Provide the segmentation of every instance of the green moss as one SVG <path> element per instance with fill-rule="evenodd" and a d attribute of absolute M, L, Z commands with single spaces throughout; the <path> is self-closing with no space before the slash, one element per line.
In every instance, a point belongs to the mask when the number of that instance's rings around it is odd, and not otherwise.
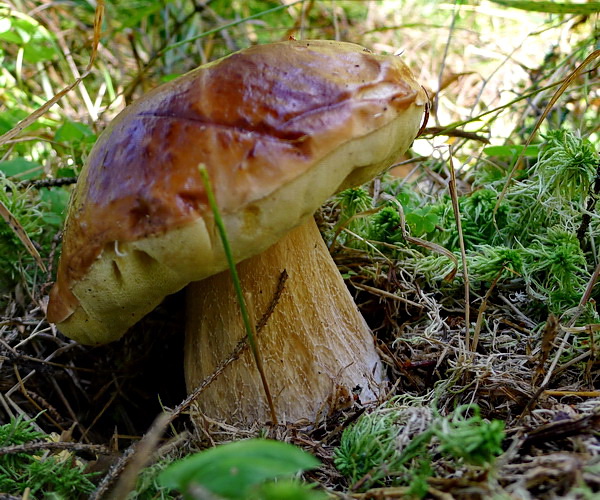
<path fill-rule="evenodd" d="M 30 488 L 29 498 L 36 499 L 46 498 L 50 494 L 69 499 L 78 498 L 82 495 L 91 493 L 95 487 L 91 480 L 93 476 L 84 472 L 84 465 L 77 462 L 73 455 L 63 453 L 59 455 L 47 455 L 42 451 L 34 453 L 21 453 L 9 454 L 0 456 L 0 491 L 6 494 L 19 495 L 24 493 L 25 489 Z M 4 425 L 0 426 L 0 447 L 25 444 L 36 441 L 48 439 L 47 435 L 36 430 L 32 421 L 19 417 Z"/>

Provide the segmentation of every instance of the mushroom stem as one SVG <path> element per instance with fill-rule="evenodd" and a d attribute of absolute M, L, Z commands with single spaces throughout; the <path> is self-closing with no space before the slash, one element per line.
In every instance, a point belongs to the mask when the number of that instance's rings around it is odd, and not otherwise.
<path fill-rule="evenodd" d="M 312 217 L 266 251 L 237 265 L 244 292 L 252 297 L 250 307 L 255 318 L 260 319 L 269 311 L 266 323 L 259 331 L 257 341 L 278 418 L 283 422 L 316 421 L 330 413 L 351 404 L 356 394 L 364 402 L 377 398 L 382 380 L 381 364 L 369 329 L 353 301 L 322 239 Z M 202 281 L 191 283 L 187 290 L 187 319 L 185 357 L 186 382 L 189 392 L 216 369 L 218 364 L 227 358 L 245 334 L 229 272 L 224 272 Z M 198 399 L 198 408 L 204 415 L 241 425 L 267 422 L 271 415 L 256 366 L 250 353 L 246 351 L 240 358 L 229 365 L 222 375 L 207 388 Z M 281 274 L 285 271 L 288 277 L 282 290 L 277 290 Z"/>

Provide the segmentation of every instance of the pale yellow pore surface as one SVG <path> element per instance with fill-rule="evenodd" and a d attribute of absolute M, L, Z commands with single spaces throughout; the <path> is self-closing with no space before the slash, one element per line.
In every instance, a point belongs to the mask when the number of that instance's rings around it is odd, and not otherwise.
<path fill-rule="evenodd" d="M 226 261 L 211 216 L 207 217 L 178 228 L 171 228 L 168 232 L 127 243 L 112 243 L 107 245 L 84 277 L 73 285 L 72 292 L 80 302 L 74 313 L 59 325 L 61 332 L 82 343 L 99 344 L 119 339 L 126 330 L 158 305 L 164 297 L 185 287 L 189 282 L 201 280 L 226 268 Z M 409 106 L 402 114 L 372 133 L 345 143 L 295 179 L 264 198 L 254 201 L 234 212 L 222 213 L 236 261 L 240 261 L 267 249 L 293 228 L 303 222 L 334 192 L 364 182 L 389 165 L 395 157 L 407 149 L 417 132 L 423 111 L 423 102 L 418 102 Z"/>
<path fill-rule="evenodd" d="M 279 423 L 305 421 L 313 423 L 334 411 L 353 404 L 355 395 L 364 403 L 376 400 L 382 378 L 380 361 L 374 347 L 371 333 L 357 309 L 320 235 L 313 218 L 296 228 L 268 250 L 239 264 L 238 268 L 244 290 L 251 296 L 250 306 L 257 322 L 267 313 L 266 325 L 257 333 L 257 342 L 262 357 L 264 370 Z M 245 334 L 229 271 L 225 271 L 200 282 L 191 283 L 186 291 L 188 317 L 185 352 L 186 381 L 189 393 L 222 362 L 228 358 Z M 263 388 L 251 353 L 247 350 L 240 359 L 233 361 L 207 388 L 196 400 L 197 407 L 205 416 L 241 426 L 270 421 L 270 414 Z M 282 289 L 278 291 L 280 276 L 285 269 L 288 276 Z"/>

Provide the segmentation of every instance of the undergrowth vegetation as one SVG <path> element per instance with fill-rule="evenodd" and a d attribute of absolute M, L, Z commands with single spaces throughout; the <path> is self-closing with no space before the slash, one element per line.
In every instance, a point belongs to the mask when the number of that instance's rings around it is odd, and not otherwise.
<path fill-rule="evenodd" d="M 459 463 L 490 467 L 502 450 L 501 444 L 504 438 L 504 423 L 498 420 L 487 422 L 481 419 L 478 407 L 462 406 L 446 417 L 440 416 L 428 401 L 400 397 L 363 417 L 355 424 L 345 430 L 335 454 L 334 462 L 338 470 L 350 480 L 355 489 L 364 490 L 385 482 L 408 485 L 407 495 L 421 497 L 427 493 L 426 480 L 435 473 L 431 465 L 435 454 L 439 454 Z"/>
<path fill-rule="evenodd" d="M 567 313 L 578 305 L 594 271 L 594 235 L 598 233 L 600 219 L 589 209 L 600 194 L 598 153 L 590 141 L 564 129 L 547 131 L 541 142 L 528 150 L 528 165 L 521 168 L 504 196 L 500 197 L 510 172 L 509 165 L 503 164 L 503 153 L 512 151 L 507 147 L 490 147 L 483 150 L 482 166 L 476 166 L 470 176 L 472 190 L 458 197 L 462 233 L 458 231 L 450 194 L 440 193 L 435 195 L 415 189 L 414 185 L 391 176 L 383 177 L 380 197 L 375 201 L 364 188 L 349 189 L 338 196 L 340 221 L 334 231 L 346 231 L 342 239 L 346 245 L 400 261 L 405 271 L 445 294 L 455 294 L 463 285 L 464 277 L 458 263 L 461 257 L 459 241 L 464 242 L 469 280 L 472 286 L 487 289 L 493 284 L 500 292 L 521 291 L 528 296 L 523 312 L 539 319 L 551 312 L 556 314 Z M 596 321 L 595 308 L 588 307 L 588 314 L 578 319 L 583 324 Z M 403 233 L 422 239 L 418 243 L 404 237 Z"/>
<path fill-rule="evenodd" d="M 93 481 L 94 475 L 84 472 L 85 464 L 79 460 L 70 452 L 66 450 L 51 454 L 40 447 L 32 455 L 33 446 L 28 449 L 27 445 L 44 440 L 50 441 L 51 437 L 40 431 L 35 429 L 31 420 L 19 417 L 0 427 L 0 448 L 5 449 L 11 447 L 16 448 L 14 453 L 0 455 L 0 490 L 3 494 L 16 495 L 27 492 L 30 498 L 76 498 L 83 494 L 90 494 L 95 488 Z"/>
<path fill-rule="evenodd" d="M 598 2 L 576 2 L 393 0 L 362 1 L 180 0 L 121 2 L 0 0 L 0 415 L 0 493 L 25 498 L 108 498 L 112 490 L 130 499 L 207 498 L 307 499 L 324 498 L 596 498 L 600 491 L 598 315 L 600 159 Z M 149 90 L 197 66 L 253 44 L 292 37 L 349 40 L 383 53 L 400 52 L 432 99 L 429 121 L 410 151 L 390 171 L 369 184 L 339 193 L 316 214 L 323 236 L 374 335 L 390 382 L 384 398 L 342 410 L 315 425 L 246 430 L 208 421 L 203 428 L 193 427 L 183 410 L 159 431 L 151 424 L 158 413 L 174 409 L 186 397 L 181 367 L 181 297 L 172 297 L 117 344 L 89 349 L 64 338 L 43 316 L 60 248 L 60 234 L 72 186 L 99 134 L 125 106 Z M 266 448 L 256 437 L 288 441 L 317 457 L 318 461 L 294 448 Z"/>

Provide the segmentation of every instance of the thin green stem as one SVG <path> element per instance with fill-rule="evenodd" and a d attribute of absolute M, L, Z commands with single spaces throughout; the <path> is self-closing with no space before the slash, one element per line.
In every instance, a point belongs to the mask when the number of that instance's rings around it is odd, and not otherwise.
<path fill-rule="evenodd" d="M 450 155 L 449 161 L 450 177 L 449 188 L 456 224 L 462 263 L 465 300 L 465 341 L 466 351 L 471 350 L 470 331 L 470 290 L 466 251 L 460 211 L 459 206 L 455 172 L 453 162 L 452 149 L 450 145 L 449 151 Z"/>
<path fill-rule="evenodd" d="M 245 330 L 246 330 L 247 340 L 254 358 L 257 369 L 259 373 L 270 410 L 272 420 L 274 425 L 278 424 L 273 402 L 264 371 L 262 361 L 256 340 L 255 331 L 255 327 L 251 319 L 235 263 L 225 227 L 212 189 L 212 185 L 205 164 L 200 164 L 198 168 L 206 193 L 209 205 L 213 214 L 216 226 L 220 236 L 230 272 L 236 296 L 240 309 Z"/>

